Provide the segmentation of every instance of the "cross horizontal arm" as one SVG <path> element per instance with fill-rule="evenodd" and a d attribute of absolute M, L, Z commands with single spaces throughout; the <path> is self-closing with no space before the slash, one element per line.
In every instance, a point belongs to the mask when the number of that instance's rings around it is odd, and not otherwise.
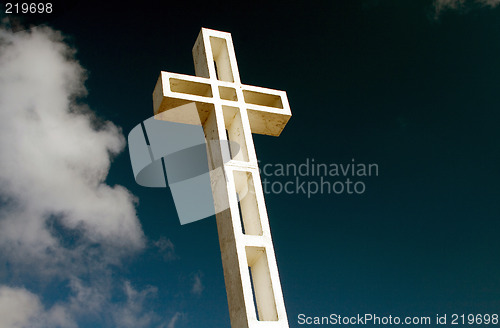
<path fill-rule="evenodd" d="M 225 106 L 236 107 L 247 110 L 252 133 L 279 136 L 290 118 L 291 114 L 286 92 L 267 88 L 251 86 L 232 82 L 217 81 L 207 78 L 167 72 L 162 71 L 153 93 L 154 115 L 162 114 L 162 119 L 187 124 L 203 124 L 209 112 L 216 103 Z M 180 106 L 195 102 L 199 111 L 181 112 Z M 241 93 L 244 97 L 237 97 Z"/>

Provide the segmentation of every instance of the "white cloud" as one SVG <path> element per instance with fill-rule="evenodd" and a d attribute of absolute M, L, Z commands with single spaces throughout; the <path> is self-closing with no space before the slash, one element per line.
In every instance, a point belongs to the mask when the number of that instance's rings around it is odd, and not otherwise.
<path fill-rule="evenodd" d="M 4 286 L 0 286 L 0 328 L 46 327 L 63 327 L 72 328 L 77 327 L 73 320 L 69 317 L 66 311 L 61 306 L 57 305 L 53 306 L 50 310 L 45 311 L 38 297 L 34 294 L 22 288 L 15 288 Z"/>
<path fill-rule="evenodd" d="M 499 5 L 500 4 L 500 0 L 477 0 L 478 2 L 491 7 L 495 7 Z"/>
<path fill-rule="evenodd" d="M 124 148 L 125 142 L 120 130 L 110 122 L 102 122 L 96 119 L 91 111 L 76 104 L 75 99 L 85 94 L 85 72 L 73 58 L 73 51 L 63 43 L 61 35 L 47 28 L 38 28 L 28 32 L 10 33 L 4 30 L 0 31 L 0 194 L 4 202 L 0 217 L 0 249 L 12 260 L 49 263 L 48 267 L 65 262 L 70 257 L 80 256 L 88 245 L 98 243 L 119 252 L 137 250 L 144 247 L 144 237 L 135 211 L 133 194 L 121 186 L 108 186 L 104 181 L 108 172 L 112 157 Z M 59 228 L 74 232 L 79 237 L 73 250 L 63 247 L 56 233 L 50 230 L 50 224 L 56 221 Z"/>
<path fill-rule="evenodd" d="M 38 295 L 24 288 L 13 288 L 0 285 L 0 328 L 35 327 L 57 327 L 74 328 L 79 318 L 101 320 L 115 327 L 150 327 L 158 322 L 160 317 L 144 306 L 157 295 L 154 287 L 137 290 L 127 281 L 122 288 L 126 301 L 117 303 L 113 296 L 120 281 L 113 275 L 112 267 L 120 264 L 123 259 L 144 249 L 145 239 L 135 209 L 136 200 L 132 194 L 122 186 L 109 186 L 105 181 L 113 157 L 124 149 L 125 141 L 120 129 L 111 123 L 97 119 L 91 110 L 78 103 L 78 98 L 85 95 L 85 71 L 74 58 L 74 51 L 67 46 L 60 34 L 48 28 L 38 28 L 25 32 L 12 33 L 0 28 L 0 262 L 9 262 L 9 276 L 16 276 L 16 284 L 31 278 L 31 287 L 38 280 L 45 282 L 52 281 L 69 287 L 68 294 L 51 306 L 45 308 L 42 286 Z M 165 252 L 173 251 L 173 244 L 169 240 L 161 245 Z"/>
<path fill-rule="evenodd" d="M 5 328 L 9 327 L 11 328 L 22 327 L 28 324 L 41 310 L 42 306 L 37 296 L 23 289 L 16 289 L 3 286 L 0 286 L 0 327 Z"/>
<path fill-rule="evenodd" d="M 433 2 L 437 12 L 443 11 L 441 10 L 446 9 L 448 8 L 451 9 L 456 9 L 463 5 L 465 2 L 465 0 L 436 0 Z"/>
<path fill-rule="evenodd" d="M 466 6 L 467 0 L 434 0 L 434 5 L 436 17 L 438 17 L 441 12 L 448 9 L 452 9 L 456 10 L 458 9 L 462 9 Z M 500 0 L 473 0 L 469 2 L 479 4 L 484 6 L 495 7 L 500 4 Z"/>

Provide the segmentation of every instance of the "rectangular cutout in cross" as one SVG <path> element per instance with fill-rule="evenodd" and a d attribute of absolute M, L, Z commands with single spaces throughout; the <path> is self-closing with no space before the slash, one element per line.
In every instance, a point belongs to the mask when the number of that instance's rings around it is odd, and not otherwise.
<path fill-rule="evenodd" d="M 272 283 L 266 251 L 265 247 L 245 246 L 246 252 L 253 290 L 253 295 L 256 305 L 256 309 L 257 319 L 260 321 L 278 321 L 278 317 Z"/>
<path fill-rule="evenodd" d="M 233 101 L 237 101 L 237 94 L 235 89 L 230 87 L 219 86 L 219 94 L 221 99 Z"/>
<path fill-rule="evenodd" d="M 211 36 L 210 41 L 212 50 L 213 60 L 215 62 L 215 66 L 218 80 L 223 81 L 230 82 L 234 82 L 234 79 L 232 71 L 228 49 L 227 43 L 225 39 Z"/>
<path fill-rule="evenodd" d="M 192 95 L 207 97 L 212 97 L 212 90 L 210 84 L 197 82 L 174 78 L 170 78 L 169 81 L 171 91 L 174 92 Z"/>
<path fill-rule="evenodd" d="M 253 235 L 262 236 L 263 232 L 257 199 L 255 191 L 253 176 L 251 172 L 234 170 L 233 172 L 235 187 L 239 201 L 239 213 L 243 226 L 243 233 L 247 235 Z"/>
<path fill-rule="evenodd" d="M 251 104 L 270 107 L 276 108 L 283 109 L 283 104 L 280 96 L 271 94 L 247 90 L 243 90 L 244 100 L 246 103 Z"/>
<path fill-rule="evenodd" d="M 223 104 L 222 109 L 223 109 L 224 121 L 230 143 L 230 148 L 233 161 L 234 160 L 248 162 L 249 160 L 247 145 L 242 122 L 241 118 L 241 114 L 238 108 L 229 106 L 224 106 Z"/>

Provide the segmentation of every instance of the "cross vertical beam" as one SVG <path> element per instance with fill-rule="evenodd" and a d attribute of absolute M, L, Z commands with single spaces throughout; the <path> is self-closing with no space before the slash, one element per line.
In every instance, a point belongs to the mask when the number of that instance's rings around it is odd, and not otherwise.
<path fill-rule="evenodd" d="M 264 197 L 252 135 L 256 133 L 278 136 L 291 116 L 286 93 L 281 91 L 245 85 L 240 80 L 231 34 L 203 28 L 196 41 L 193 50 L 196 77 L 166 72 L 162 72 L 153 94 L 155 115 L 159 119 L 192 124 L 202 124 L 206 138 L 212 189 L 215 203 L 217 224 L 231 324 L 232 328 L 286 328 L 288 324 Z M 197 112 L 175 111 L 179 106 L 192 102 L 196 104 Z M 239 144 L 239 152 L 229 149 L 223 141 L 228 139 Z"/>

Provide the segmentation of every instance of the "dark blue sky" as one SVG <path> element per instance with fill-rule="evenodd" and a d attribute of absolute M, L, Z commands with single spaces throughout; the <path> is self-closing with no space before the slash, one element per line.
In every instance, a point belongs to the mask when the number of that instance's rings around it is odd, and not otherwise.
<path fill-rule="evenodd" d="M 377 163 L 380 175 L 363 179 L 367 190 L 361 195 L 340 195 L 266 194 L 266 201 L 290 327 L 298 327 L 297 314 L 316 315 L 370 313 L 382 315 L 422 315 L 434 317 L 438 313 L 495 313 L 500 309 L 500 204 L 499 200 L 500 168 L 500 9 L 468 2 L 460 8 L 444 10 L 437 15 L 432 1 L 347 0 L 314 2 L 297 1 L 176 3 L 143 1 L 139 3 L 81 1 L 72 9 L 49 23 L 68 37 L 82 66 L 88 70 L 88 94 L 85 101 L 99 116 L 121 126 L 125 135 L 137 124 L 153 115 L 151 94 L 161 70 L 195 75 L 190 52 L 201 26 L 232 33 L 242 83 L 287 91 L 293 116 L 279 138 L 253 135 L 260 163 L 303 163 L 308 158 L 320 163 Z M 137 212 L 146 236 L 151 241 L 167 237 L 175 246 L 176 259 L 165 261 L 153 247 L 116 269 L 117 276 L 129 278 L 136 286 L 158 286 L 158 295 L 151 308 L 165 314 L 186 313 L 175 327 L 230 327 L 216 227 L 214 217 L 180 227 L 169 189 L 146 189 L 135 184 L 126 150 L 113 161 L 107 183 L 125 185 L 138 199 Z M 194 277 L 201 277 L 203 293 L 190 293 Z"/>

